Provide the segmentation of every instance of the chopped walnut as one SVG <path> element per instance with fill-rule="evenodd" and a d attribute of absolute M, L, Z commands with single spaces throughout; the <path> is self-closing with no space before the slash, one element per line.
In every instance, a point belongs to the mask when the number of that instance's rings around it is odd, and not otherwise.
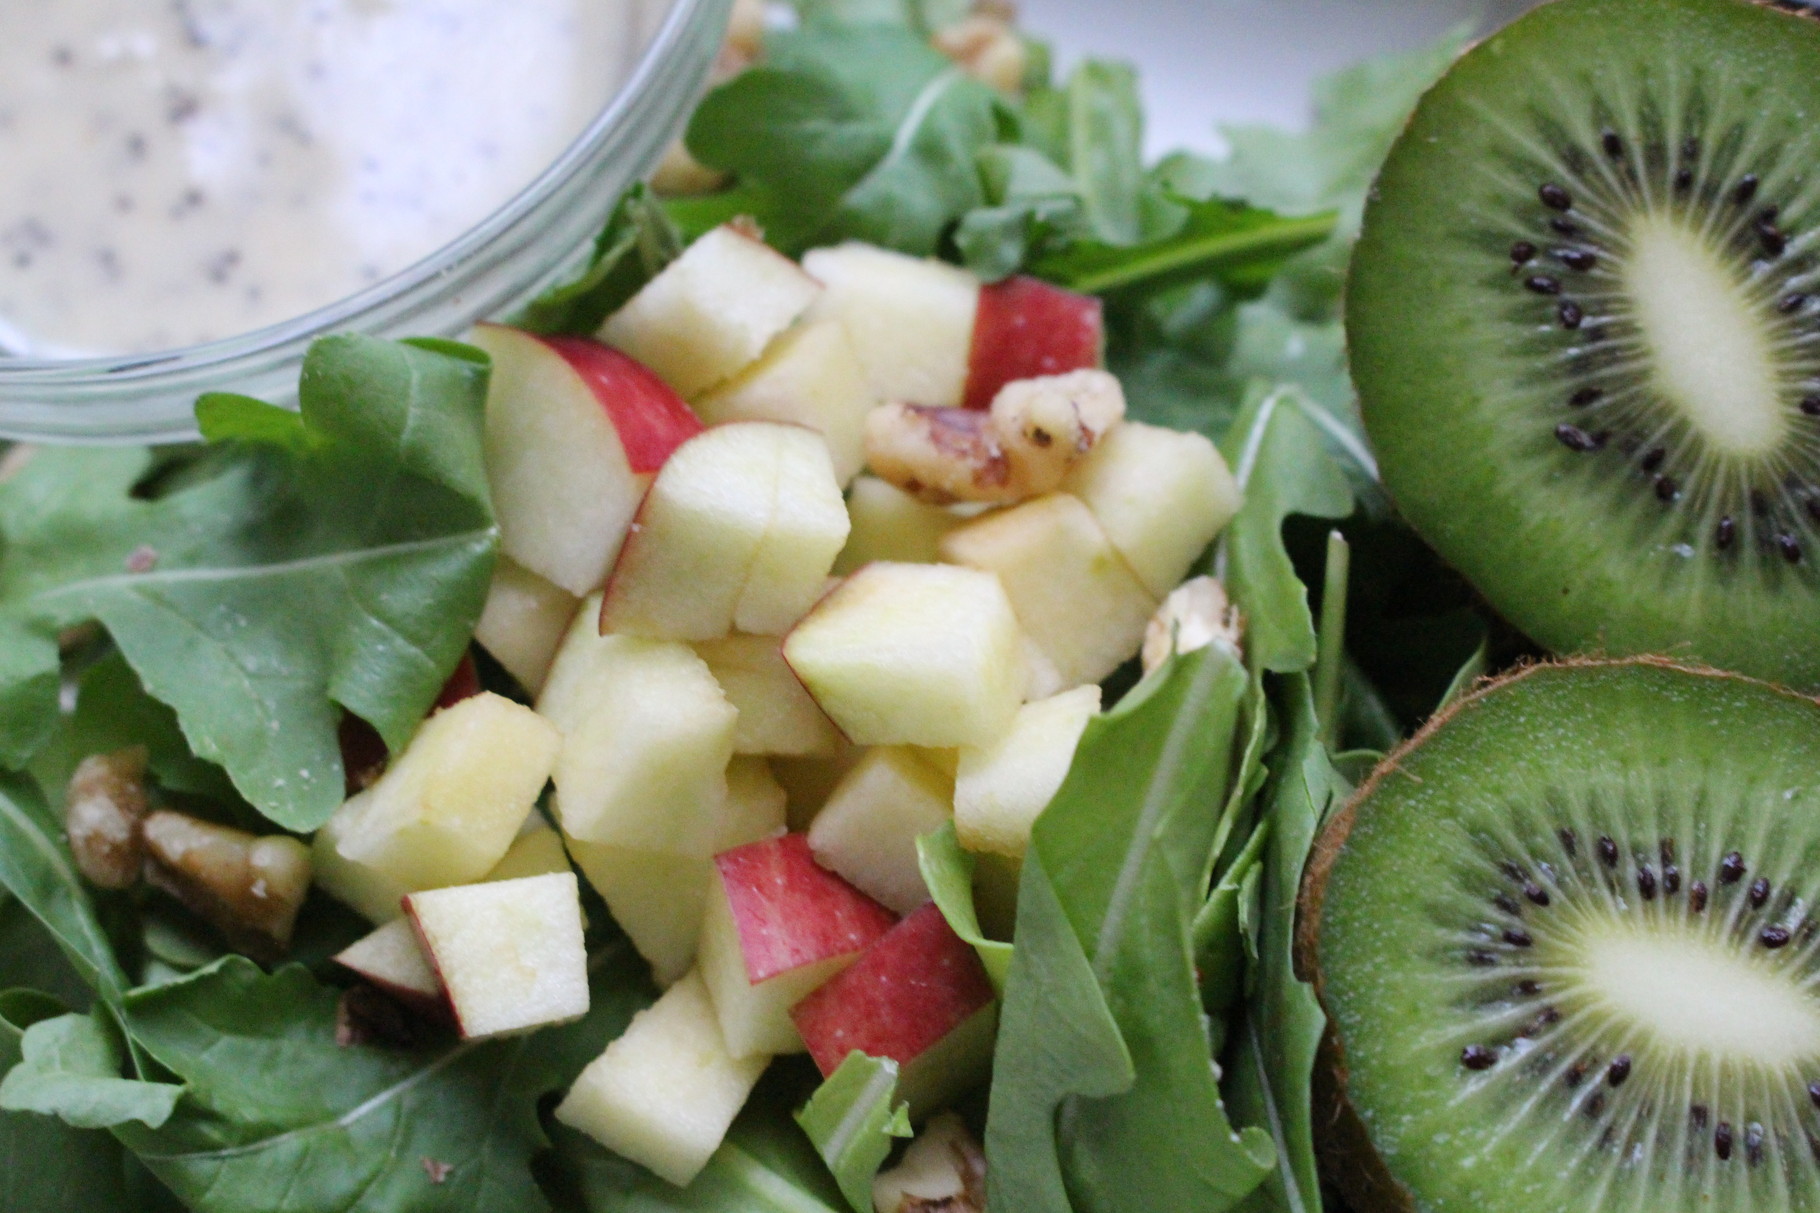
<path fill-rule="evenodd" d="M 77 868 L 88 881 L 104 889 L 126 889 L 138 883 L 144 852 L 141 828 L 148 809 L 145 779 L 149 752 L 141 745 L 113 753 L 88 757 L 79 764 L 68 785 L 65 801 L 65 828 Z"/>
<path fill-rule="evenodd" d="M 1011 19 L 990 11 L 978 11 L 936 32 L 933 39 L 935 48 L 951 59 L 969 75 L 1002 92 L 1015 94 L 1022 88 L 1029 62 L 1028 48 L 1013 27 Z"/>
<path fill-rule="evenodd" d="M 679 139 L 671 143 L 653 174 L 651 181 L 652 189 L 660 195 L 668 197 L 684 197 L 714 193 L 729 183 L 730 175 L 702 164 L 689 151 L 684 143 Z"/>
<path fill-rule="evenodd" d="M 988 410 L 892 403 L 876 408 L 868 415 L 865 436 L 866 461 L 876 475 L 929 504 L 944 505 L 964 501 L 1006 505 L 1056 490 L 1068 473 L 1125 414 L 1124 396 L 1116 378 L 1101 370 L 1083 370 L 1061 375 L 1019 380 L 1004 386 Z"/>
<path fill-rule="evenodd" d="M 1242 637 L 1242 617 L 1218 581 L 1212 577 L 1202 576 L 1187 581 L 1169 594 L 1147 625 L 1141 654 L 1142 668 L 1148 673 L 1165 663 L 1173 652 L 1186 654 L 1220 641 L 1238 651 Z"/>
<path fill-rule="evenodd" d="M 765 0 L 734 0 L 727 34 L 716 70 L 717 74 L 729 75 L 750 65 L 762 55 L 766 18 Z"/>
<path fill-rule="evenodd" d="M 307 846 L 285 835 L 261 837 L 230 827 L 205 822 L 177 812 L 159 810 L 145 818 L 143 832 L 147 854 L 146 880 L 172 895 L 219 930 L 232 946 L 257 960 L 276 961 L 288 946 L 295 921 L 310 888 L 311 866 Z"/>
<path fill-rule="evenodd" d="M 982 1213 L 985 1208 L 985 1160 L 983 1152 L 958 1114 L 946 1113 L 932 1118 L 908 1148 L 897 1166 L 881 1173 L 874 1179 L 873 1196 L 876 1213 Z"/>

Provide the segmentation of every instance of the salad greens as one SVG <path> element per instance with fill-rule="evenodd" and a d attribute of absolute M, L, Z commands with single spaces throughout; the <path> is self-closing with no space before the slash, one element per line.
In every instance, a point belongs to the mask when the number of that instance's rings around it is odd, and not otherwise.
<path fill-rule="evenodd" d="M 1230 128 L 1231 156 L 1141 159 L 1143 118 L 1131 70 L 1090 60 L 1055 82 L 1037 44 L 1021 97 L 997 94 L 929 46 L 928 34 L 966 14 L 965 0 L 799 0 L 800 23 L 769 38 L 763 63 L 710 91 L 687 130 L 690 151 L 733 183 L 704 197 L 662 199 L 642 187 L 624 197 L 579 275 L 514 318 L 539 333 L 588 333 L 708 227 L 747 215 L 786 253 L 850 238 L 956 261 L 990 280 L 1027 272 L 1104 297 L 1109 350 L 1136 419 L 1199 430 L 1218 441 L 1245 489 L 1244 507 L 1208 561 L 1244 615 L 1242 650 L 1221 642 L 1107 684 L 1128 693 L 1088 730 L 1066 784 L 1038 825 L 1021 873 L 1015 946 L 983 931 L 971 897 L 975 867 L 949 827 L 920 842 L 924 876 L 955 930 L 978 950 L 1004 1000 L 992 1086 L 966 1113 L 985 1138 L 993 1213 L 1318 1211 L 1308 1080 L 1325 1021 L 1289 955 L 1299 874 L 1317 827 L 1349 789 L 1342 773 L 1488 663 L 1486 629 L 1385 507 L 1354 413 L 1338 322 L 1338 278 L 1370 177 L 1404 116 L 1461 40 L 1345 73 L 1321 88 L 1308 134 Z M 585 1020 L 520 1039 L 467 1045 L 364 1023 L 320 961 L 356 928 L 312 901 L 292 964 L 273 971 L 185 943 L 163 904 L 91 890 L 79 880 L 50 803 L 83 755 L 145 743 L 159 793 L 217 820 L 306 832 L 324 822 L 344 796 L 337 732 L 344 710 L 370 723 L 394 751 L 406 741 L 467 645 L 493 568 L 496 535 L 479 452 L 486 360 L 462 345 L 344 338 L 319 343 L 303 371 L 300 414 L 225 395 L 198 405 L 206 445 L 178 450 L 35 450 L 0 470 L 0 1067 L 0 1209 L 306 1213 L 529 1210 L 826 1213 L 871 1208 L 871 1180 L 909 1130 L 890 1062 L 855 1054 L 824 1084 L 800 1061 L 775 1064 L 701 1177 L 680 1191 L 549 1118 L 550 1102 L 656 992 L 599 900 L 590 900 L 592 1009 Z M 1451 622 L 1419 677 L 1395 684 L 1410 612 Z"/>

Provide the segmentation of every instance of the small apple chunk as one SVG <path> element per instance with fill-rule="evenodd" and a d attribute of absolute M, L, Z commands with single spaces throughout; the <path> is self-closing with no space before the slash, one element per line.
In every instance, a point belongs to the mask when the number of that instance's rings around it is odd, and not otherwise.
<path fill-rule="evenodd" d="M 1158 603 L 1114 548 L 1090 510 L 1075 497 L 1057 493 L 983 516 L 950 533 L 941 542 L 942 557 L 952 563 L 997 574 L 1021 626 L 1059 673 L 1065 688 L 1100 681 L 1139 650 L 1146 624 Z M 984 745 L 993 738 L 982 737 L 965 744 Z"/>
<path fill-rule="evenodd" d="M 407 918 L 399 917 L 383 924 L 333 957 L 334 962 L 353 972 L 420 1014 L 440 1018 L 448 1014 L 447 995 L 440 978 L 424 953 L 413 926 Z"/>
<path fill-rule="evenodd" d="M 1112 543 L 1153 596 L 1160 599 L 1177 586 L 1206 547 L 1231 520 L 1241 506 L 1241 491 L 1217 448 L 1203 435 L 1129 422 L 1112 430 L 1072 472 L 1062 487 L 1086 503 Z"/>
<path fill-rule="evenodd" d="M 800 1052 L 804 1046 L 790 1020 L 790 1007 L 846 965 L 894 924 L 892 913 L 836 875 L 817 865 L 804 835 L 788 834 L 729 850 L 715 857 L 716 880 L 711 885 L 699 948 L 699 967 L 711 993 L 728 1048 L 735 1057 Z"/>
<path fill-rule="evenodd" d="M 735 729 L 734 748 L 737 754 L 766 755 L 830 755 L 841 749 L 842 737 L 789 668 L 777 637 L 736 635 L 694 646 L 739 714 Z"/>
<path fill-rule="evenodd" d="M 803 267 L 826 288 L 811 314 L 812 318 L 839 318 L 845 325 L 876 398 L 928 405 L 960 405 L 966 384 L 981 285 L 972 274 L 938 261 L 921 259 L 861 243 L 851 242 L 806 253 Z"/>
<path fill-rule="evenodd" d="M 991 745 L 961 749 L 954 793 L 954 818 L 958 838 L 966 849 L 1022 857 L 1036 819 L 1054 797 L 1068 773 L 1082 733 L 1101 705 L 1101 688 L 1090 684 L 1021 707 L 1008 733 Z"/>
<path fill-rule="evenodd" d="M 702 977 L 693 973 L 672 985 L 657 1002 L 634 1017 L 626 1031 L 583 1071 L 554 1113 L 557 1119 L 679 1187 L 689 1185 L 718 1147 L 770 1059 L 761 1053 L 741 1058 L 729 1052 Z"/>
<path fill-rule="evenodd" d="M 809 843 L 818 861 L 897 913 L 906 915 L 931 897 L 921 873 L 916 839 L 945 825 L 953 814 L 955 783 L 953 775 L 937 768 L 921 752 L 907 747 L 880 747 L 870 750 L 833 791 L 808 832 Z"/>
<path fill-rule="evenodd" d="M 791 1012 L 792 1020 L 824 1077 L 831 1074 L 853 1050 L 899 1062 L 898 1097 L 908 1102 L 914 1120 L 944 1106 L 986 1075 L 998 1024 L 996 994 L 977 952 L 955 934 L 938 907 L 928 902 L 871 945 L 857 961 L 803 999 Z"/>
<path fill-rule="evenodd" d="M 841 583 L 784 639 L 784 657 L 818 703 L 849 739 L 861 745 L 909 744 L 936 748 L 985 743 L 1005 731 L 1022 698 L 1028 677 L 1023 654 L 1023 638 L 1005 591 L 992 573 L 946 566 L 880 562 L 864 567 Z"/>
<path fill-rule="evenodd" d="M 985 1185 L 986 1163 L 983 1151 L 959 1115 L 949 1112 L 933 1116 L 906 1149 L 897 1166 L 880 1171 L 873 1181 L 873 1213 L 985 1213 Z"/>
<path fill-rule="evenodd" d="M 847 504 L 851 522 L 850 536 L 834 567 L 835 573 L 843 576 L 877 560 L 905 563 L 934 563 L 939 559 L 938 546 L 941 537 L 961 524 L 965 519 L 945 507 L 927 504 L 883 479 L 868 475 L 856 479 L 849 488 Z"/>
<path fill-rule="evenodd" d="M 341 837 L 354 821 L 347 808 L 357 801 L 364 805 L 363 794 L 345 804 L 311 839 L 311 856 L 313 880 L 316 885 L 372 922 L 383 924 L 402 915 L 401 898 L 413 890 L 402 881 L 371 866 L 345 858 L 338 849 Z"/>
<path fill-rule="evenodd" d="M 425 954 L 443 983 L 460 1032 L 466 1040 L 497 1036 L 579 1018 L 589 1010 L 590 1001 L 578 882 L 571 872 L 415 892 L 404 898 L 405 909 Z"/>
<path fill-rule="evenodd" d="M 1014 381 L 1062 374 L 1100 366 L 1104 342 L 1103 311 L 1100 299 L 1067 290 L 1032 277 L 1019 275 L 982 287 L 973 335 L 964 404 L 969 408 L 988 409 L 1001 388 Z"/>
<path fill-rule="evenodd" d="M 487 874 L 484 880 L 490 882 L 569 872 L 571 868 L 560 834 L 549 826 L 541 823 L 541 817 L 531 819 L 539 823 L 521 832 L 505 855 Z"/>
<path fill-rule="evenodd" d="M 784 334 L 757 363 L 695 403 L 696 412 L 710 425 L 739 421 L 769 421 L 799 425 L 821 434 L 828 448 L 838 483 L 849 483 L 863 464 L 863 430 L 865 417 L 877 403 L 844 325 L 835 319 L 804 324 Z"/>
<path fill-rule="evenodd" d="M 769 523 L 750 568 L 734 614 L 734 627 L 747 634 L 781 636 L 793 626 L 826 591 L 830 571 L 850 532 L 850 519 L 824 443 L 810 431 L 794 426 L 777 426 L 778 469 L 775 498 Z"/>
<path fill-rule="evenodd" d="M 539 692 L 559 646 L 580 604 L 576 596 L 502 555 L 496 567 L 481 617 L 476 626 L 475 639 L 533 696 Z"/>
<path fill-rule="evenodd" d="M 383 777 L 339 809 L 336 848 L 344 858 L 380 872 L 409 889 L 425 889 L 480 880 L 505 855 L 550 776 L 562 739 L 556 728 L 532 710 L 492 693 L 481 693 L 431 715 Z"/>
<path fill-rule="evenodd" d="M 725 224 L 702 236 L 599 328 L 599 338 L 650 367 L 680 394 L 690 398 L 727 380 L 762 356 L 768 346 L 806 311 L 821 292 L 817 282 L 794 263 L 740 228 Z"/>
<path fill-rule="evenodd" d="M 574 595 L 584 595 L 601 584 L 654 473 L 677 445 L 702 428 L 680 397 L 645 367 L 605 345 L 579 338 L 544 338 L 502 326 L 482 323 L 468 338 L 492 357 L 493 369 L 486 409 L 485 460 L 504 556 Z"/>

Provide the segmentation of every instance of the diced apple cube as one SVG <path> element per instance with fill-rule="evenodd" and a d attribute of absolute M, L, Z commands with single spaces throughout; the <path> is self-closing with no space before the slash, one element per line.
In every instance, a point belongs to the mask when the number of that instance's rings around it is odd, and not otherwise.
<path fill-rule="evenodd" d="M 496 567 L 482 615 L 476 626 L 475 640 L 534 696 L 541 688 L 559 646 L 580 604 L 574 595 L 503 556 Z"/>
<path fill-rule="evenodd" d="M 863 465 L 863 428 L 866 415 L 877 403 L 844 325 L 835 319 L 804 324 L 782 335 L 761 360 L 695 403 L 696 412 L 709 424 L 743 421 L 768 421 L 796 424 L 820 433 L 827 444 L 838 483 L 846 485 Z"/>
<path fill-rule="evenodd" d="M 727 800 L 715 841 L 715 852 L 719 853 L 780 834 L 785 831 L 787 794 L 772 773 L 769 765 L 763 758 L 740 756 L 731 761 L 727 770 Z"/>
<path fill-rule="evenodd" d="M 627 638 L 601 634 L 598 623 L 602 594 L 597 592 L 582 601 L 557 649 L 536 700 L 536 711 L 564 731 L 577 726 L 587 688 L 596 680 L 596 665 L 626 646 Z"/>
<path fill-rule="evenodd" d="M 776 493 L 768 528 L 754 558 L 734 614 L 734 626 L 743 633 L 780 636 L 787 632 L 825 592 L 833 562 L 845 545 L 850 529 L 849 516 L 825 446 L 812 432 L 795 426 L 776 426 L 778 459 Z"/>
<path fill-rule="evenodd" d="M 945 825 L 953 814 L 954 776 L 939 769 L 918 751 L 907 747 L 880 747 L 869 751 L 833 791 L 807 834 L 817 860 L 899 914 L 907 914 L 931 897 L 921 875 L 916 839 Z"/>
<path fill-rule="evenodd" d="M 1129 422 L 1108 432 L 1084 461 L 1072 471 L 1063 488 L 1087 504 L 1109 539 L 1153 596 L 1160 599 L 1178 585 L 1205 548 L 1230 521 L 1242 503 L 1238 485 L 1217 448 L 1203 435 Z"/>
<path fill-rule="evenodd" d="M 941 542 L 942 557 L 956 564 L 994 573 L 1003 585 L 1022 628 L 1054 666 L 1066 688 L 1099 681 L 1140 650 L 1145 624 L 1158 604 L 1109 541 L 1090 510 L 1075 497 L 1057 493 L 984 516 L 950 533 Z M 985 744 L 990 737 L 969 744 Z"/>
<path fill-rule="evenodd" d="M 679 1187 L 689 1185 L 718 1147 L 770 1059 L 761 1053 L 740 1059 L 729 1053 L 704 983 L 697 973 L 675 983 L 652 1007 L 637 1014 L 624 1033 L 584 1070 L 555 1111 L 556 1118 Z"/>
<path fill-rule="evenodd" d="M 941 537 L 961 524 L 965 519 L 946 508 L 927 504 L 878 477 L 869 475 L 856 478 L 849 489 L 847 504 L 852 526 L 847 544 L 835 563 L 834 571 L 842 576 L 875 561 L 906 563 L 934 563 L 939 559 L 938 546 Z"/>
<path fill-rule="evenodd" d="M 845 966 L 894 924 L 890 912 L 838 876 L 817 865 L 803 835 L 788 834 L 718 854 L 698 951 L 700 969 L 711 993 L 729 1051 L 735 1056 L 799 1052 L 803 1047 L 789 1016 L 790 1007 Z"/>
<path fill-rule="evenodd" d="M 375 923 L 386 923 L 402 915 L 401 898 L 413 890 L 405 882 L 365 864 L 345 858 L 339 850 L 340 839 L 360 809 L 369 803 L 363 793 L 348 801 L 316 834 L 311 842 L 312 879 L 316 885 Z"/>
<path fill-rule="evenodd" d="M 838 318 L 845 324 L 876 398 L 928 405 L 959 405 L 964 397 L 981 285 L 970 273 L 937 261 L 920 259 L 861 243 L 847 243 L 811 251 L 804 258 L 803 267 L 826 287 L 811 314 L 813 318 Z"/>
<path fill-rule="evenodd" d="M 579 1018 L 589 1010 L 590 998 L 578 883 L 572 872 L 416 892 L 405 897 L 405 908 L 425 953 L 441 979 L 462 1036 L 468 1039 L 492 1037 Z"/>
<path fill-rule="evenodd" d="M 865 745 L 912 744 L 936 748 L 989 742 L 1005 730 L 1022 699 L 1028 677 L 1023 654 L 1023 637 L 1004 589 L 993 574 L 952 567 L 879 562 L 862 568 L 824 598 L 784 641 L 784 656 L 826 713 L 852 742 Z"/>
<path fill-rule="evenodd" d="M 839 749 L 826 757 L 774 757 L 768 762 L 774 776 L 786 792 L 788 826 L 792 832 L 806 832 L 832 792 L 846 774 L 868 751 L 843 740 Z"/>
<path fill-rule="evenodd" d="M 702 236 L 600 327 L 599 338 L 649 366 L 684 397 L 692 397 L 728 379 L 761 357 L 769 345 L 807 310 L 821 292 L 817 282 L 794 263 L 745 232 L 726 224 Z"/>
<path fill-rule="evenodd" d="M 413 890 L 477 881 L 503 858 L 548 780 L 562 740 L 556 728 L 533 711 L 493 693 L 481 693 L 432 715 L 382 778 L 344 805 L 337 847 L 343 857 L 379 871 Z"/>
<path fill-rule="evenodd" d="M 440 1016 L 448 1013 L 446 994 L 440 978 L 424 953 L 413 926 L 407 918 L 399 917 L 383 924 L 333 957 L 335 962 L 355 973 L 421 1014 Z"/>
<path fill-rule="evenodd" d="M 954 818 L 959 841 L 967 848 L 1021 858 L 1027 846 L 1032 826 L 1065 780 L 1086 723 L 1100 710 L 1100 686 L 1089 684 L 1021 707 L 1008 733 L 990 746 L 961 749 L 954 794 Z"/>
<path fill-rule="evenodd" d="M 484 879 L 491 882 L 532 876 L 570 872 L 571 867 L 559 833 L 536 818 L 538 824 L 521 832 L 505 855 Z"/>
<path fill-rule="evenodd" d="M 735 729 L 735 753 L 761 755 L 830 755 L 840 750 L 843 739 L 783 659 L 781 641 L 775 637 L 736 635 L 694 646 L 739 714 Z"/>
<path fill-rule="evenodd" d="M 1104 338 L 1101 301 L 1022 274 L 982 288 L 972 340 L 969 372 L 964 403 L 970 408 L 988 409 L 1001 388 L 1014 381 L 1058 375 L 1099 366 Z"/>

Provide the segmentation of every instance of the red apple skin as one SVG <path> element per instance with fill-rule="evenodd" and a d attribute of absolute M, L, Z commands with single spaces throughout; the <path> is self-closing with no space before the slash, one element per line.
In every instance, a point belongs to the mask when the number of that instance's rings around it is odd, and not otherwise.
<path fill-rule="evenodd" d="M 910 914 L 867 950 L 857 961 L 797 1004 L 790 1015 L 823 1076 L 831 1075 L 854 1049 L 907 1065 L 995 999 L 995 991 L 975 950 L 956 935 L 937 906 L 931 901 Z"/>
<path fill-rule="evenodd" d="M 755 984 L 811 963 L 864 950 L 893 929 L 896 917 L 886 908 L 815 861 L 805 834 L 785 834 L 723 852 L 714 861 L 737 930 L 749 982 Z"/>
<path fill-rule="evenodd" d="M 641 476 L 655 473 L 675 449 L 705 427 L 686 403 L 650 369 L 623 353 L 593 339 L 565 336 L 538 338 L 561 355 L 605 409 L 620 440 L 630 471 Z"/>
<path fill-rule="evenodd" d="M 964 405 L 976 409 L 987 409 L 1006 383 L 1100 366 L 1104 336 L 1101 300 L 1072 292 L 1029 276 L 1018 276 L 982 287 L 975 322 Z"/>
<path fill-rule="evenodd" d="M 344 711 L 338 730 L 338 739 L 344 768 L 345 794 L 351 796 L 367 787 L 383 772 L 389 757 L 384 741 L 369 723 L 350 712 Z M 472 653 L 465 653 L 440 691 L 431 710 L 440 710 L 480 693 L 482 689 Z"/>

